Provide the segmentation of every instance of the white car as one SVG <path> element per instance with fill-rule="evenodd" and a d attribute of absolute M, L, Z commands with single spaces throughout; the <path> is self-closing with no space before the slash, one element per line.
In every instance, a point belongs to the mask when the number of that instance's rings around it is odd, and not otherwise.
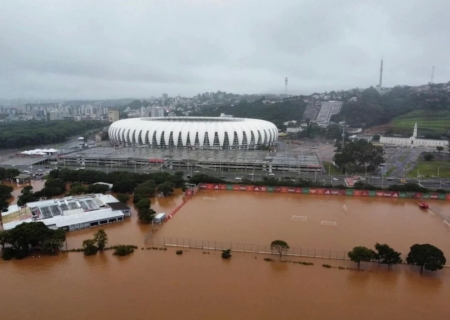
<path fill-rule="evenodd" d="M 270 173 L 267 175 L 271 176 L 275 176 L 275 174 L 274 173 Z"/>
<path fill-rule="evenodd" d="M 338 181 L 340 179 L 336 178 L 331 179 L 334 181 Z"/>
<path fill-rule="evenodd" d="M 235 180 L 239 181 L 243 180 L 239 177 L 236 177 Z"/>
<path fill-rule="evenodd" d="M 253 176 L 255 174 L 253 173 L 249 173 L 250 176 Z"/>

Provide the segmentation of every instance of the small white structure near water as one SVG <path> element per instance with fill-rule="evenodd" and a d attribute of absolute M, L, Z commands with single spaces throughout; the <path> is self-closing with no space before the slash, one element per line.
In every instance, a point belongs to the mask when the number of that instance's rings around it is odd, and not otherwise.
<path fill-rule="evenodd" d="M 166 214 L 164 213 L 159 213 L 155 215 L 152 221 L 152 223 L 162 224 L 165 220 L 166 218 Z"/>

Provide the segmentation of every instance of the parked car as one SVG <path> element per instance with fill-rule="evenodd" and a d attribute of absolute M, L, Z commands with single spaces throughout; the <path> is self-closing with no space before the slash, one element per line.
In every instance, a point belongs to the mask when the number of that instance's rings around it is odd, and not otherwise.
<path fill-rule="evenodd" d="M 275 174 L 274 173 L 270 173 L 267 175 L 271 176 L 275 176 Z"/>
<path fill-rule="evenodd" d="M 235 177 L 235 180 L 239 181 L 243 180 L 239 177 Z"/>

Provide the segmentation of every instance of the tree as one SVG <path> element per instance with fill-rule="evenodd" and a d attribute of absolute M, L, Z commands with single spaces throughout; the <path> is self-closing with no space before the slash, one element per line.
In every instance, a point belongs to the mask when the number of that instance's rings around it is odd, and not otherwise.
<path fill-rule="evenodd" d="M 401 253 L 396 251 L 386 244 L 382 244 L 376 243 L 375 246 L 376 252 L 374 256 L 374 259 L 383 264 L 387 264 L 389 269 L 393 264 L 397 264 L 402 262 L 401 255 Z"/>
<path fill-rule="evenodd" d="M 360 262 L 363 261 L 368 261 L 372 260 L 375 254 L 376 253 L 372 250 L 366 247 L 362 246 L 356 246 L 358 247 L 354 247 L 352 251 L 348 252 L 348 255 L 351 260 L 352 261 L 358 264 L 358 270 L 360 267 Z"/>
<path fill-rule="evenodd" d="M 156 212 L 152 209 L 148 208 L 143 209 L 138 211 L 138 217 L 141 222 L 146 223 L 151 223 L 152 220 Z"/>
<path fill-rule="evenodd" d="M 436 148 L 439 153 L 445 149 L 441 146 L 437 146 Z"/>
<path fill-rule="evenodd" d="M 88 189 L 81 184 L 82 183 L 74 182 L 76 183 L 72 183 L 70 187 L 70 193 L 73 195 L 78 195 L 87 193 Z"/>
<path fill-rule="evenodd" d="M 2 251 L 5 247 L 5 243 L 6 245 L 9 241 L 9 232 L 5 230 L 0 230 L 0 244 L 2 247 Z"/>
<path fill-rule="evenodd" d="M 429 244 L 416 244 L 411 247 L 406 260 L 408 264 L 413 264 L 421 267 L 420 272 L 422 273 L 424 268 L 426 270 L 434 271 L 442 269 L 446 262 L 446 258 L 441 250 L 434 246 Z"/>
<path fill-rule="evenodd" d="M 121 193 L 117 194 L 116 198 L 121 202 L 125 203 L 126 204 L 128 202 L 129 198 L 130 197 L 126 194 Z"/>
<path fill-rule="evenodd" d="M 336 144 L 337 152 L 334 157 L 334 161 L 341 170 L 344 169 L 348 171 L 359 171 L 363 172 L 367 169 L 371 170 L 377 168 L 380 163 L 384 162 L 384 157 L 383 159 L 384 152 L 382 147 L 378 146 L 374 146 L 373 144 L 361 139 L 354 142 L 350 142 L 346 144 L 342 150 L 340 145 Z"/>
<path fill-rule="evenodd" d="M 102 251 L 103 251 L 108 241 L 108 237 L 106 233 L 103 229 L 101 229 L 94 233 L 94 239 L 96 243 L 99 250 Z"/>
<path fill-rule="evenodd" d="M 159 185 L 158 184 L 157 191 L 158 193 L 162 193 L 164 196 L 168 196 L 172 194 L 174 190 L 174 184 L 168 181 L 166 181 Z"/>
<path fill-rule="evenodd" d="M 13 188 L 12 187 L 0 184 L 0 213 L 3 211 L 7 211 L 8 209 L 8 199 L 11 198 L 11 193 L 13 190 Z"/>
<path fill-rule="evenodd" d="M 136 187 L 137 184 L 135 180 L 129 179 L 124 179 L 126 180 L 121 180 L 113 184 L 112 192 L 126 193 L 130 193 L 133 192 Z"/>
<path fill-rule="evenodd" d="M 98 249 L 99 248 L 95 245 L 96 243 L 94 239 L 87 239 L 83 241 L 82 248 L 84 252 L 84 255 L 88 256 L 90 255 L 94 255 L 97 253 Z"/>
<path fill-rule="evenodd" d="M 10 230 L 1 232 L 0 235 L 0 242 L 2 246 L 9 245 L 5 250 L 8 248 L 8 256 L 13 256 L 19 259 L 26 257 L 31 249 L 39 248 L 41 252 L 53 253 L 57 253 L 62 246 L 65 240 L 65 231 L 61 229 L 55 230 L 49 229 L 43 222 L 32 222 L 28 223 L 23 223 Z"/>
<path fill-rule="evenodd" d="M 430 161 L 434 160 L 434 155 L 430 153 L 426 153 L 424 156 L 424 160 L 426 161 Z"/>
<path fill-rule="evenodd" d="M 282 240 L 273 240 L 271 244 L 271 249 L 272 251 L 276 251 L 280 256 L 280 260 L 283 253 L 286 254 L 289 248 L 288 244 L 284 241 Z"/>
<path fill-rule="evenodd" d="M 23 194 L 18 197 L 17 204 L 20 206 L 22 206 L 29 202 L 31 202 L 39 200 L 39 198 L 33 193 L 32 188 L 33 190 L 32 186 L 27 186 L 23 188 L 21 192 Z"/>
<path fill-rule="evenodd" d="M 150 208 L 150 204 L 151 204 L 150 200 L 147 198 L 141 198 L 135 205 L 136 209 L 139 211 L 141 210 Z"/>
<path fill-rule="evenodd" d="M 93 185 L 89 185 L 88 190 L 89 193 L 101 193 L 103 194 L 109 191 L 109 186 L 101 184 L 91 184 Z"/>

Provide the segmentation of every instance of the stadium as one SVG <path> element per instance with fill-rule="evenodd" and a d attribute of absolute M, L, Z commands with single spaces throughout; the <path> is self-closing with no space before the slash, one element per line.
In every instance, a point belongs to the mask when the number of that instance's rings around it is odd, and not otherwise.
<path fill-rule="evenodd" d="M 276 126 L 270 122 L 256 119 L 217 117 L 162 117 L 160 118 L 136 118 L 121 120 L 113 123 L 110 127 L 108 132 L 111 143 L 117 146 L 148 146 L 154 148 L 178 148 L 201 149 L 225 149 L 256 150 L 263 146 L 271 146 L 276 143 L 278 136 L 278 131 Z"/>

